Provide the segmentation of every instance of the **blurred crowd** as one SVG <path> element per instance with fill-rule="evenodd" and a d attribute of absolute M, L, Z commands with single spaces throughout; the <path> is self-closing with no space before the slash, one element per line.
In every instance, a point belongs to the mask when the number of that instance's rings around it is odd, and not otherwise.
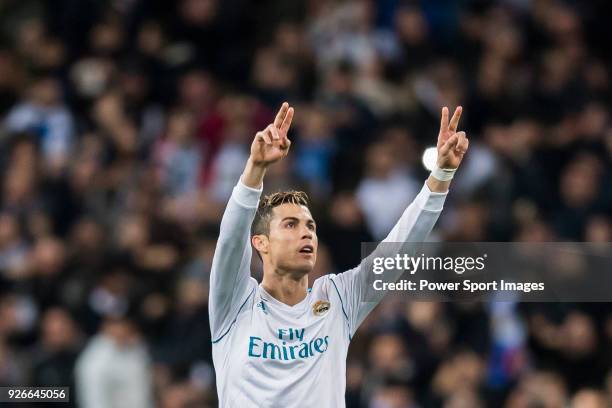
<path fill-rule="evenodd" d="M 467 131 L 471 144 L 432 239 L 453 241 L 612 241 L 612 191 L 611 44 L 610 6 L 606 0 L 290 0 L 0 0 L 0 385 L 71 386 L 73 407 L 216 407 L 207 310 L 208 277 L 221 215 L 232 188 L 242 171 L 254 133 L 268 124 L 282 101 L 289 101 L 296 107 L 290 156 L 270 169 L 264 184 L 266 192 L 293 187 L 307 191 L 319 226 L 319 260 L 312 277 L 344 271 L 360 262 L 360 242 L 382 240 L 428 176 L 422 162 L 423 151 L 436 143 L 440 106 L 464 106 L 461 128 Z M 364 324 L 349 349 L 346 398 L 348 408 L 409 408 L 413 407 L 604 408 L 612 406 L 612 309 L 609 304 L 427 303 L 405 303 L 389 297 Z"/>

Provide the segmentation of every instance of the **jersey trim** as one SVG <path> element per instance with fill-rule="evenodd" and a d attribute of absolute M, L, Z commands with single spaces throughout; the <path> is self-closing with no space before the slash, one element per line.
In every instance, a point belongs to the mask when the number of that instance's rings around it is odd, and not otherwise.
<path fill-rule="evenodd" d="M 212 340 L 211 343 L 214 344 L 218 342 L 224 338 L 229 332 L 233 326 L 236 321 L 239 314 L 242 309 L 253 293 L 255 289 L 254 287 L 240 307 L 235 318 L 232 322 L 229 327 L 224 334 L 223 334 L 216 340 Z"/>
<path fill-rule="evenodd" d="M 342 310 L 347 322 L 347 326 L 349 330 L 348 334 L 350 342 L 352 339 L 349 319 L 344 307 L 341 295 L 340 294 L 336 284 L 335 284 L 334 280 L 330 278 L 329 280 L 332 282 L 340 300 Z"/>

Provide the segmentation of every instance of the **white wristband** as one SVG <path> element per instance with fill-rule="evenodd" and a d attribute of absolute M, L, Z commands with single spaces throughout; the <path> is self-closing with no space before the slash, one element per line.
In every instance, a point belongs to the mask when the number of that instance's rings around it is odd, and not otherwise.
<path fill-rule="evenodd" d="M 439 168 L 436 164 L 433 170 L 432 169 L 431 175 L 436 179 L 440 181 L 447 181 L 452 180 L 457 169 L 447 169 Z"/>

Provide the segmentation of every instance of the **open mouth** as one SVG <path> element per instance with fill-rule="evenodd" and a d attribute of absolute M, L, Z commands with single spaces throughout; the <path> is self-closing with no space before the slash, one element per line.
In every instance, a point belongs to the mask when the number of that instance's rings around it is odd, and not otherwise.
<path fill-rule="evenodd" d="M 299 251 L 301 253 L 311 254 L 314 253 L 314 247 L 311 245 L 306 245 L 302 247 L 301 248 Z"/>

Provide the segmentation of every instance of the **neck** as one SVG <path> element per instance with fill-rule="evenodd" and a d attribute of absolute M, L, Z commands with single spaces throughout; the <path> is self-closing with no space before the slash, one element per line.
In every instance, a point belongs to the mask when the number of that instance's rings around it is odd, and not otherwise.
<path fill-rule="evenodd" d="M 288 272 L 279 271 L 272 268 L 264 268 L 264 274 L 262 284 L 263 288 L 273 297 L 279 301 L 290 306 L 293 306 L 303 300 L 307 296 L 308 282 L 308 275 L 304 274 L 300 276 L 295 276 Z"/>

